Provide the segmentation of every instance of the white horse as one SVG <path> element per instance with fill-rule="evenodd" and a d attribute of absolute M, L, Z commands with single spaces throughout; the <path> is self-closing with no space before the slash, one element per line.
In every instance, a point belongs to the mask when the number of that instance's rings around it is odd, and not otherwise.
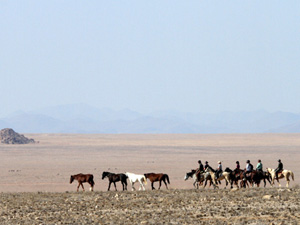
<path fill-rule="evenodd" d="M 193 184 L 194 188 L 199 189 L 199 186 L 203 186 L 203 188 L 205 188 L 207 184 L 207 181 L 210 181 L 210 187 L 212 184 L 212 182 L 210 174 L 208 172 L 204 173 L 198 173 L 200 172 L 196 170 L 192 170 L 192 171 L 185 174 L 184 180 L 188 180 L 188 178 L 192 178 L 194 180 Z"/>
<path fill-rule="evenodd" d="M 188 180 L 188 178 L 192 178 L 194 180 L 193 185 L 194 187 L 198 189 L 199 187 L 200 182 L 201 182 L 198 178 L 196 172 L 196 170 L 192 170 L 191 172 L 186 173 L 185 178 L 184 176 L 184 180 Z M 201 177 L 203 178 L 202 181 L 204 180 L 204 176 Z"/>
<path fill-rule="evenodd" d="M 144 184 L 147 185 L 147 181 L 145 176 L 143 175 L 138 175 L 133 173 L 127 172 L 125 173 L 129 180 L 132 186 L 132 191 L 135 190 L 134 186 L 135 182 L 139 182 L 140 184 L 139 190 L 141 190 L 143 188 L 144 191 L 145 189 Z"/>
<path fill-rule="evenodd" d="M 279 181 L 279 179 L 285 178 L 287 182 L 286 187 L 289 187 L 290 180 L 289 178 L 291 175 L 293 182 L 294 180 L 294 173 L 290 170 L 283 170 L 282 172 L 278 173 L 278 180 L 277 180 L 279 184 L 280 188 L 281 186 L 281 185 Z M 274 182 L 276 178 L 275 169 L 270 168 L 266 168 L 267 170 L 271 175 L 272 183 L 271 181 L 271 186 L 275 185 L 274 184 Z"/>

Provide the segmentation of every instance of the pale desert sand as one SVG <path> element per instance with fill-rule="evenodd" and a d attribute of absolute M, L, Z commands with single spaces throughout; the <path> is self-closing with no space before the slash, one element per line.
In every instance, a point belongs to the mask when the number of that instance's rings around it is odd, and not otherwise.
<path fill-rule="evenodd" d="M 300 224 L 299 158 L 300 134 L 202 135 L 97 135 L 61 134 L 26 134 L 29 138 L 33 138 L 40 143 L 24 145 L 0 145 L 0 224 Z M 192 189 L 192 180 L 183 181 L 184 174 L 197 166 L 197 160 L 208 161 L 214 168 L 220 159 L 224 166 L 234 167 L 236 159 L 240 161 L 243 167 L 249 158 L 255 166 L 258 158 L 262 160 L 264 167 L 276 167 L 279 157 L 283 162 L 285 168 L 292 170 L 295 174 L 295 181 L 291 182 L 290 188 L 270 188 L 269 183 L 267 188 L 227 189 Z M 169 174 L 171 183 L 170 190 L 150 190 L 149 181 L 146 191 L 130 191 L 130 184 L 129 191 L 106 191 L 108 183 L 107 179 L 101 180 L 102 171 L 121 172 L 128 171 L 141 174 L 148 172 L 163 172 Z M 69 184 L 69 175 L 77 173 L 92 173 L 95 177 L 95 192 L 75 192 L 77 183 Z M 116 186 L 121 189 L 119 182 Z M 88 185 L 84 184 L 87 191 Z M 287 183 L 282 181 L 283 186 Z"/>
<path fill-rule="evenodd" d="M 56 192 L 75 191 L 77 183 L 69 184 L 69 175 L 80 173 L 92 173 L 95 178 L 95 191 L 107 191 L 108 179 L 102 180 L 101 175 L 104 170 L 117 173 L 126 171 L 141 174 L 151 172 L 161 172 L 169 174 L 172 189 L 192 189 L 192 180 L 183 181 L 185 173 L 198 166 L 197 162 L 200 158 L 203 162 L 207 160 L 212 167 L 216 167 L 219 160 L 223 162 L 223 167 L 234 168 L 236 159 L 240 161 L 243 168 L 249 158 L 255 167 L 257 160 L 261 159 L 265 167 L 276 168 L 277 160 L 281 159 L 285 168 L 293 171 L 295 175 L 295 181 L 291 181 L 290 187 L 300 184 L 300 169 L 299 165 L 300 155 L 300 134 L 228 134 L 224 135 L 218 134 L 211 135 L 195 134 L 147 134 L 143 135 L 119 134 L 93 134 L 25 134 L 26 137 L 33 138 L 40 143 L 23 145 L 10 145 L 0 144 L 0 192 L 34 192 L 38 191 L 49 192 Z M 121 184 L 117 183 L 117 188 L 121 191 Z M 286 182 L 281 180 L 282 185 L 285 186 Z M 149 182 L 146 188 L 150 189 Z M 87 191 L 88 185 L 84 184 Z"/>

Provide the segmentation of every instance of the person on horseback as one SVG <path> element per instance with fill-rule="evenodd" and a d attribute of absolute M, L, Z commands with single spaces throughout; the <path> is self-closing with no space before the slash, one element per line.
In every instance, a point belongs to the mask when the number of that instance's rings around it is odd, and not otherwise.
<path fill-rule="evenodd" d="M 234 171 L 236 175 L 240 169 L 240 166 L 239 161 L 236 161 L 236 169 L 235 167 Z"/>
<path fill-rule="evenodd" d="M 260 159 L 259 158 L 258 163 L 256 167 L 256 171 L 261 172 L 263 172 L 263 164 L 262 164 Z"/>
<path fill-rule="evenodd" d="M 253 168 L 253 166 L 250 162 L 250 160 L 248 160 L 246 161 L 247 165 L 246 163 L 246 168 L 243 174 L 244 176 L 244 180 L 246 180 L 246 176 L 247 174 L 252 172 Z"/>
<path fill-rule="evenodd" d="M 218 179 L 220 175 L 223 171 L 222 170 L 222 165 L 221 161 L 218 161 L 218 166 L 215 173 L 216 174 L 216 178 Z"/>
<path fill-rule="evenodd" d="M 280 159 L 278 161 L 278 166 L 275 170 L 275 176 L 278 182 L 278 173 L 283 171 L 283 165 Z"/>
<path fill-rule="evenodd" d="M 207 170 L 205 169 L 210 168 L 212 170 L 213 170 L 209 165 L 207 160 L 205 163 L 204 170 Z"/>
<path fill-rule="evenodd" d="M 202 160 L 198 160 L 199 167 L 197 171 L 198 172 L 199 170 L 201 174 L 202 173 L 204 172 L 204 167 L 201 161 Z"/>

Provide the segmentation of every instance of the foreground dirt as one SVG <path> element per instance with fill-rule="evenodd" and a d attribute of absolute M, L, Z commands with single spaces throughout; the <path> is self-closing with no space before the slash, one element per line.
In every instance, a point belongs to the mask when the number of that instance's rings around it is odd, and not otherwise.
<path fill-rule="evenodd" d="M 84 192 L 47 193 L 43 192 L 31 193 L 0 193 L 0 224 L 300 224 L 300 189 L 297 187 L 292 189 L 266 188 L 256 188 L 237 190 L 179 190 L 143 191 L 133 192 L 129 191 L 121 192 Z"/>

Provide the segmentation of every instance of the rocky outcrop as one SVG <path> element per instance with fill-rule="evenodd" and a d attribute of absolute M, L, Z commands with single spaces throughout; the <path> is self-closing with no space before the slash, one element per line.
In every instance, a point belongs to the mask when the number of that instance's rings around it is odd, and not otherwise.
<path fill-rule="evenodd" d="M 9 128 L 5 128 L 0 131 L 0 137 L 1 143 L 8 144 L 22 144 L 35 143 L 34 139 L 31 139 L 27 138 L 23 135 L 16 133 L 13 129 Z"/>

